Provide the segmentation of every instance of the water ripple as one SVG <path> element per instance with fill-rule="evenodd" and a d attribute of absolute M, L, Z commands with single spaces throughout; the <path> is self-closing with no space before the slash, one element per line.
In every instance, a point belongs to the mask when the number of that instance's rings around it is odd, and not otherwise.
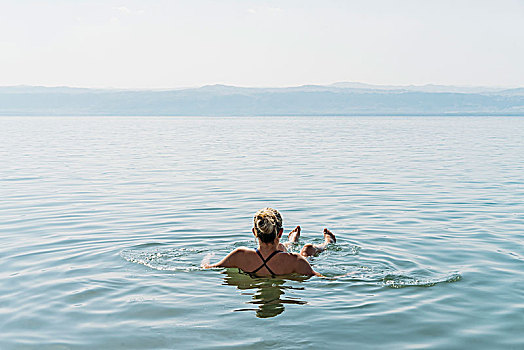
<path fill-rule="evenodd" d="M 332 348 L 339 349 L 427 348 L 523 349 L 524 284 L 524 217 L 523 118 L 459 117 L 378 117 L 143 118 L 34 118 L 0 118 L 0 264 L 0 348 L 128 349 L 133 348 Z M 200 269 L 201 260 L 211 254 L 217 260 L 238 246 L 255 247 L 251 229 L 253 212 L 264 206 L 274 206 L 282 212 L 286 231 L 299 224 L 304 229 L 300 242 L 291 249 L 297 253 L 303 243 L 321 243 L 324 226 L 336 233 L 338 242 L 309 262 L 327 278 L 254 278 L 232 271 Z"/>

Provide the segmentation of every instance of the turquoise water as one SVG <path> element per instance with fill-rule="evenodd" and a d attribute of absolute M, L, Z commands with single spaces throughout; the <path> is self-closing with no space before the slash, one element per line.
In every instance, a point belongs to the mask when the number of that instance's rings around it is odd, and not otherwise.
<path fill-rule="evenodd" d="M 0 278 L 0 349 L 185 349 L 277 349 L 353 348 L 358 349 L 524 349 L 524 118 L 482 117 L 390 117 L 144 118 L 121 117 L 43 118 L 0 118 Z M 303 229 L 301 243 L 320 242 L 323 226 L 335 232 L 339 242 L 310 263 L 327 278 L 255 279 L 227 270 L 201 270 L 202 259 L 215 261 L 237 246 L 255 247 L 250 230 L 253 213 L 266 205 L 281 210 L 286 232 L 299 224 Z"/>

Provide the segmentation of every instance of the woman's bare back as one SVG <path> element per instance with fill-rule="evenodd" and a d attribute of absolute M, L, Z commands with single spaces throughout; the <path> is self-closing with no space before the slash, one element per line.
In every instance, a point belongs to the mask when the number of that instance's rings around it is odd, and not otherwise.
<path fill-rule="evenodd" d="M 311 267 L 305 258 L 299 254 L 280 251 L 276 250 L 272 252 L 267 252 L 245 248 L 239 248 L 231 253 L 231 262 L 244 272 L 251 273 L 262 276 L 280 275 L 284 275 L 296 273 L 304 275 L 317 275 Z"/>

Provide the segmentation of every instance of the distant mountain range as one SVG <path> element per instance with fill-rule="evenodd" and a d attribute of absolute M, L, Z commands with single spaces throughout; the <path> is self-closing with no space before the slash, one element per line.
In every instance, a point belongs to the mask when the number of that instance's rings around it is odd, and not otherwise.
<path fill-rule="evenodd" d="M 444 86 L 439 85 L 407 86 L 386 86 L 349 82 L 342 82 L 329 85 L 307 85 L 283 88 L 249 88 L 221 85 L 212 85 L 195 88 L 164 90 L 142 90 L 96 89 L 60 87 L 16 86 L 0 87 L 0 115 L 9 116 L 27 115 L 58 116 L 102 115 L 149 116 L 239 116 L 342 115 L 524 115 L 524 88 L 505 89 L 501 88 Z"/>

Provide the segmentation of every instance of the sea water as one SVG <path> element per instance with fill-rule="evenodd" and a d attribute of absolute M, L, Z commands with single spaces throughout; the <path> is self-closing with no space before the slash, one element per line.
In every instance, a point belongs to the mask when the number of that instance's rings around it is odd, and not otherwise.
<path fill-rule="evenodd" d="M 0 117 L 0 349 L 347 349 L 524 349 L 524 118 L 513 117 L 259 117 L 229 118 L 193 117 Z M 337 242 L 309 262 L 326 277 L 252 278 L 229 269 L 202 270 L 202 260 L 216 261 L 238 246 L 256 247 L 251 231 L 253 213 L 268 205 L 282 212 L 286 233 L 297 225 L 303 227 L 301 242 L 291 249 L 299 251 L 301 244 L 322 242 L 322 228 L 327 227 L 337 235 Z"/>

